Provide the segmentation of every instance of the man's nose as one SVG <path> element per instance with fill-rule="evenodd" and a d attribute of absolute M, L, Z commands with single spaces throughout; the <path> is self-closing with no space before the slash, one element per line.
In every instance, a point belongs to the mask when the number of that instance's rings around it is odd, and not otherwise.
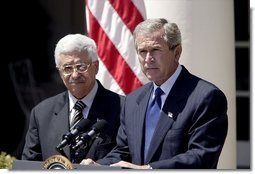
<path fill-rule="evenodd" d="M 147 52 L 145 57 L 145 61 L 152 61 L 153 60 L 153 56 L 152 56 L 151 52 Z"/>

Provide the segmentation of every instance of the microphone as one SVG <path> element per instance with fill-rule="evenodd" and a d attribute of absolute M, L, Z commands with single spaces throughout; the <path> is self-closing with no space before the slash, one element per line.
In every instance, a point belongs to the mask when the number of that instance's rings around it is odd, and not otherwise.
<path fill-rule="evenodd" d="M 62 150 L 65 146 L 70 144 L 76 137 L 80 132 L 85 130 L 89 127 L 91 126 L 91 121 L 87 119 L 83 119 L 83 117 L 71 130 L 71 131 L 65 134 L 64 134 L 62 139 L 63 139 L 60 144 L 56 147 L 58 150 Z"/>
<path fill-rule="evenodd" d="M 89 132 L 82 134 L 79 138 L 79 140 L 76 145 L 72 147 L 73 151 L 74 149 L 75 151 L 87 146 L 89 143 L 91 141 L 103 130 L 105 129 L 108 123 L 106 122 L 108 121 L 106 121 L 102 119 L 103 120 L 100 120 L 94 124 Z"/>

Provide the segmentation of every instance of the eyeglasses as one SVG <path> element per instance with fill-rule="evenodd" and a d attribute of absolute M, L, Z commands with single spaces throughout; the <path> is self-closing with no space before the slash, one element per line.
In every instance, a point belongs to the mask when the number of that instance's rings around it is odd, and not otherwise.
<path fill-rule="evenodd" d="M 78 64 L 70 65 L 65 65 L 59 69 L 61 70 L 63 75 L 70 75 L 74 72 L 74 68 L 76 72 L 81 73 L 85 73 L 88 69 L 92 63 L 88 64 L 82 63 Z"/>

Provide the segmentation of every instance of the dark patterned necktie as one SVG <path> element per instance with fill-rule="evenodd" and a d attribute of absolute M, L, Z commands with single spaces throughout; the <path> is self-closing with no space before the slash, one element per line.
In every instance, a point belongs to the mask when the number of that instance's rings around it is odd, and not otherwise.
<path fill-rule="evenodd" d="M 81 101 L 77 101 L 74 106 L 73 108 L 74 110 L 74 114 L 72 122 L 70 124 L 71 130 L 83 117 L 82 110 L 83 112 L 83 109 L 87 106 Z"/>
<path fill-rule="evenodd" d="M 147 155 L 150 145 L 153 134 L 158 122 L 161 108 L 161 96 L 164 92 L 162 91 L 160 87 L 158 87 L 155 91 L 155 96 L 152 102 L 148 108 L 146 116 L 145 131 L 145 136 L 144 153 L 144 160 L 146 159 Z"/>

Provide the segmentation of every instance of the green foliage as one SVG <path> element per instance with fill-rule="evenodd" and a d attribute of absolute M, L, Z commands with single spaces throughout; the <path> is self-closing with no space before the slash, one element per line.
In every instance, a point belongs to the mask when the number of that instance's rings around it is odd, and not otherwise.
<path fill-rule="evenodd" d="M 0 155 L 0 169 L 10 169 L 12 166 L 13 161 L 17 158 L 11 156 L 5 152 L 1 152 Z"/>

